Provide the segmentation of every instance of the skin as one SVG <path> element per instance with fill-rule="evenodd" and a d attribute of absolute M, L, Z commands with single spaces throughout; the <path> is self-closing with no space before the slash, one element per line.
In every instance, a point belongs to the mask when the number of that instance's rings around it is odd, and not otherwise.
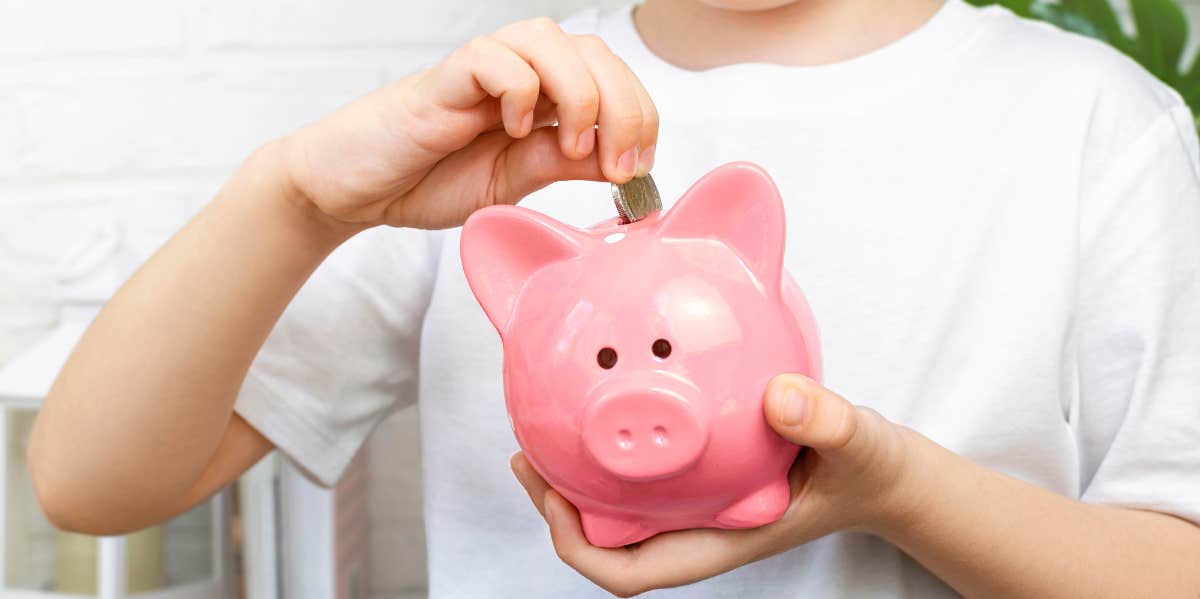
<path fill-rule="evenodd" d="M 271 443 L 231 410 L 251 362 L 289 301 L 324 258 L 353 234 L 374 226 L 442 228 L 460 225 L 471 212 L 488 204 L 513 203 L 553 181 L 571 179 L 625 181 L 650 169 L 658 126 L 657 111 L 640 83 L 597 37 L 567 35 L 551 20 L 539 19 L 511 25 L 467 43 L 433 68 L 399 80 L 286 137 L 264 145 L 240 167 L 215 198 L 161 248 L 108 302 L 80 341 L 54 383 L 34 424 L 28 452 L 35 490 L 45 514 L 59 528 L 95 534 L 115 534 L 137 530 L 180 514 L 232 481 L 273 448 Z"/>
<path fill-rule="evenodd" d="M 767 422 L 784 438 L 806 447 L 790 472 L 792 502 L 780 521 L 750 530 L 697 529 L 664 533 L 625 548 L 607 549 L 588 545 L 575 508 L 544 482 L 519 451 L 511 460 L 513 471 L 546 521 L 558 556 L 576 571 L 617 596 L 630 597 L 652 589 L 678 586 L 701 580 L 787 550 L 839 530 L 875 534 L 899 547 L 966 598 L 1195 597 L 1200 591 L 1200 571 L 1195 567 L 1200 551 L 1200 529 L 1186 521 L 1160 513 L 1085 504 L 988 469 L 956 455 L 914 431 L 889 421 L 871 409 L 857 406 L 801 374 L 775 376 L 763 397 Z"/>
<path fill-rule="evenodd" d="M 852 59 L 882 47 L 906 35 L 927 21 L 941 7 L 941 0 L 740 0 L 648 0 L 634 15 L 635 23 L 647 47 L 664 60 L 686 70 L 702 70 L 744 62 L 755 62 L 797 66 L 816 66 Z"/>
<path fill-rule="evenodd" d="M 512 203 L 555 180 L 584 179 L 622 182 L 651 168 L 658 129 L 657 112 L 639 81 L 594 37 L 567 36 L 548 20 L 520 22 L 474 40 L 431 69 L 404 78 L 291 135 L 268 143 L 248 158 L 215 197 L 126 283 L 100 313 L 72 354 L 43 405 L 30 439 L 29 462 L 38 499 L 50 520 L 60 528 L 95 534 L 127 533 L 178 515 L 231 482 L 272 448 L 271 443 L 231 411 L 236 395 L 254 356 L 291 298 L 321 261 L 346 239 L 373 226 L 441 228 L 460 225 L 473 210 L 493 203 Z M 519 453 L 512 460 L 513 470 L 548 523 L 558 556 L 597 584 L 621 596 L 697 581 L 844 529 L 873 533 L 896 545 L 967 597 L 1193 597 L 1200 593 L 1200 527 L 1165 514 L 1084 504 L 983 468 L 797 374 L 775 377 L 764 396 L 766 420 L 784 437 L 807 448 L 792 471 L 793 502 L 780 522 L 747 531 L 693 530 L 661 534 L 629 548 L 599 549 L 585 543 L 575 509 L 541 480 Z M 745 61 L 809 65 L 845 60 L 884 46 L 925 22 L 938 6 L 928 0 L 754 0 L 647 0 L 634 19 L 649 48 L 683 69 L 704 69 Z"/>

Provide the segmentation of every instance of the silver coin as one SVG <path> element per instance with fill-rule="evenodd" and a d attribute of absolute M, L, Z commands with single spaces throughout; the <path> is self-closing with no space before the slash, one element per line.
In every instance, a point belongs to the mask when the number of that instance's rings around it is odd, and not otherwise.
<path fill-rule="evenodd" d="M 651 176 L 648 174 L 642 177 L 633 178 L 628 183 L 612 185 L 612 196 L 617 211 L 621 217 L 623 224 L 639 221 L 651 213 L 662 209 L 661 199 L 657 188 Z"/>

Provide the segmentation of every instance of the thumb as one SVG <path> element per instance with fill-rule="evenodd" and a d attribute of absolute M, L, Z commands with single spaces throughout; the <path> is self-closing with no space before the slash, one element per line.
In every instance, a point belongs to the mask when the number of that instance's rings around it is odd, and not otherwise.
<path fill-rule="evenodd" d="M 400 200 L 388 203 L 382 222 L 398 227 L 442 228 L 461 225 L 474 209 L 491 204 L 515 204 L 528 195 L 554 182 L 566 180 L 605 181 L 596 151 L 578 160 L 567 159 L 559 148 L 555 127 L 541 127 L 522 138 L 514 140 L 503 130 L 483 133 L 467 146 L 443 158 Z"/>
<path fill-rule="evenodd" d="M 533 130 L 529 135 L 510 144 L 494 162 L 493 186 L 494 202 L 504 204 L 515 204 L 529 194 L 557 181 L 566 180 L 581 180 L 604 181 L 605 177 L 601 170 L 598 150 L 583 158 L 574 161 L 562 154 L 556 133 L 557 127 L 542 127 Z"/>
<path fill-rule="evenodd" d="M 799 374 L 783 374 L 773 378 L 768 386 L 764 399 L 764 410 L 768 422 L 776 432 L 786 439 L 796 444 L 809 447 L 824 455 L 844 455 L 848 457 L 858 454 L 866 447 L 872 422 L 858 408 L 842 397 L 809 378 Z"/>

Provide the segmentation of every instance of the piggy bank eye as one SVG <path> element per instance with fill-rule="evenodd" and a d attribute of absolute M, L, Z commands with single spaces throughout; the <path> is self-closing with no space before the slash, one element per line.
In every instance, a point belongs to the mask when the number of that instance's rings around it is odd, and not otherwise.
<path fill-rule="evenodd" d="M 664 359 L 670 355 L 672 349 L 670 342 L 665 339 L 660 338 L 653 342 L 652 347 L 652 351 L 655 356 L 661 359 Z"/>
<path fill-rule="evenodd" d="M 610 369 L 617 363 L 617 353 L 612 347 L 604 347 L 597 353 L 597 361 L 600 366 L 605 369 Z"/>

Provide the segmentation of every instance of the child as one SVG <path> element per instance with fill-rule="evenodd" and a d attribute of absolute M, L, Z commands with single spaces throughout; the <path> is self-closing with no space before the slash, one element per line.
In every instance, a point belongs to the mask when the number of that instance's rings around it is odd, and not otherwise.
<path fill-rule="evenodd" d="M 437 65 L 392 84 L 252 154 L 212 201 L 140 270 L 100 314 L 61 373 L 37 421 L 29 453 L 39 499 L 56 526 L 98 534 L 131 531 L 180 513 L 223 486 L 276 446 L 322 483 L 331 485 L 383 415 L 420 397 L 431 596 L 585 597 L 695 584 L 662 597 L 1196 596 L 1200 580 L 1200 186 L 1193 119 L 1177 94 L 1103 44 L 957 0 L 649 0 L 611 14 L 586 12 L 558 26 L 544 19 L 518 23 L 472 41 Z M 506 460 L 517 448 L 504 413 L 499 340 L 464 282 L 456 226 L 481 205 L 518 202 L 579 227 L 612 217 L 606 184 L 562 180 L 625 181 L 653 166 L 668 207 L 692 180 L 732 159 L 759 162 L 774 176 L 788 205 L 786 266 L 804 288 L 822 329 L 828 388 L 784 372 L 764 392 L 766 420 L 783 436 L 809 448 L 793 470 L 793 503 L 782 521 L 754 530 L 679 530 L 625 549 L 598 549 L 582 540 L 577 513 L 516 454 L 510 463 L 544 522 L 513 483 Z"/>

